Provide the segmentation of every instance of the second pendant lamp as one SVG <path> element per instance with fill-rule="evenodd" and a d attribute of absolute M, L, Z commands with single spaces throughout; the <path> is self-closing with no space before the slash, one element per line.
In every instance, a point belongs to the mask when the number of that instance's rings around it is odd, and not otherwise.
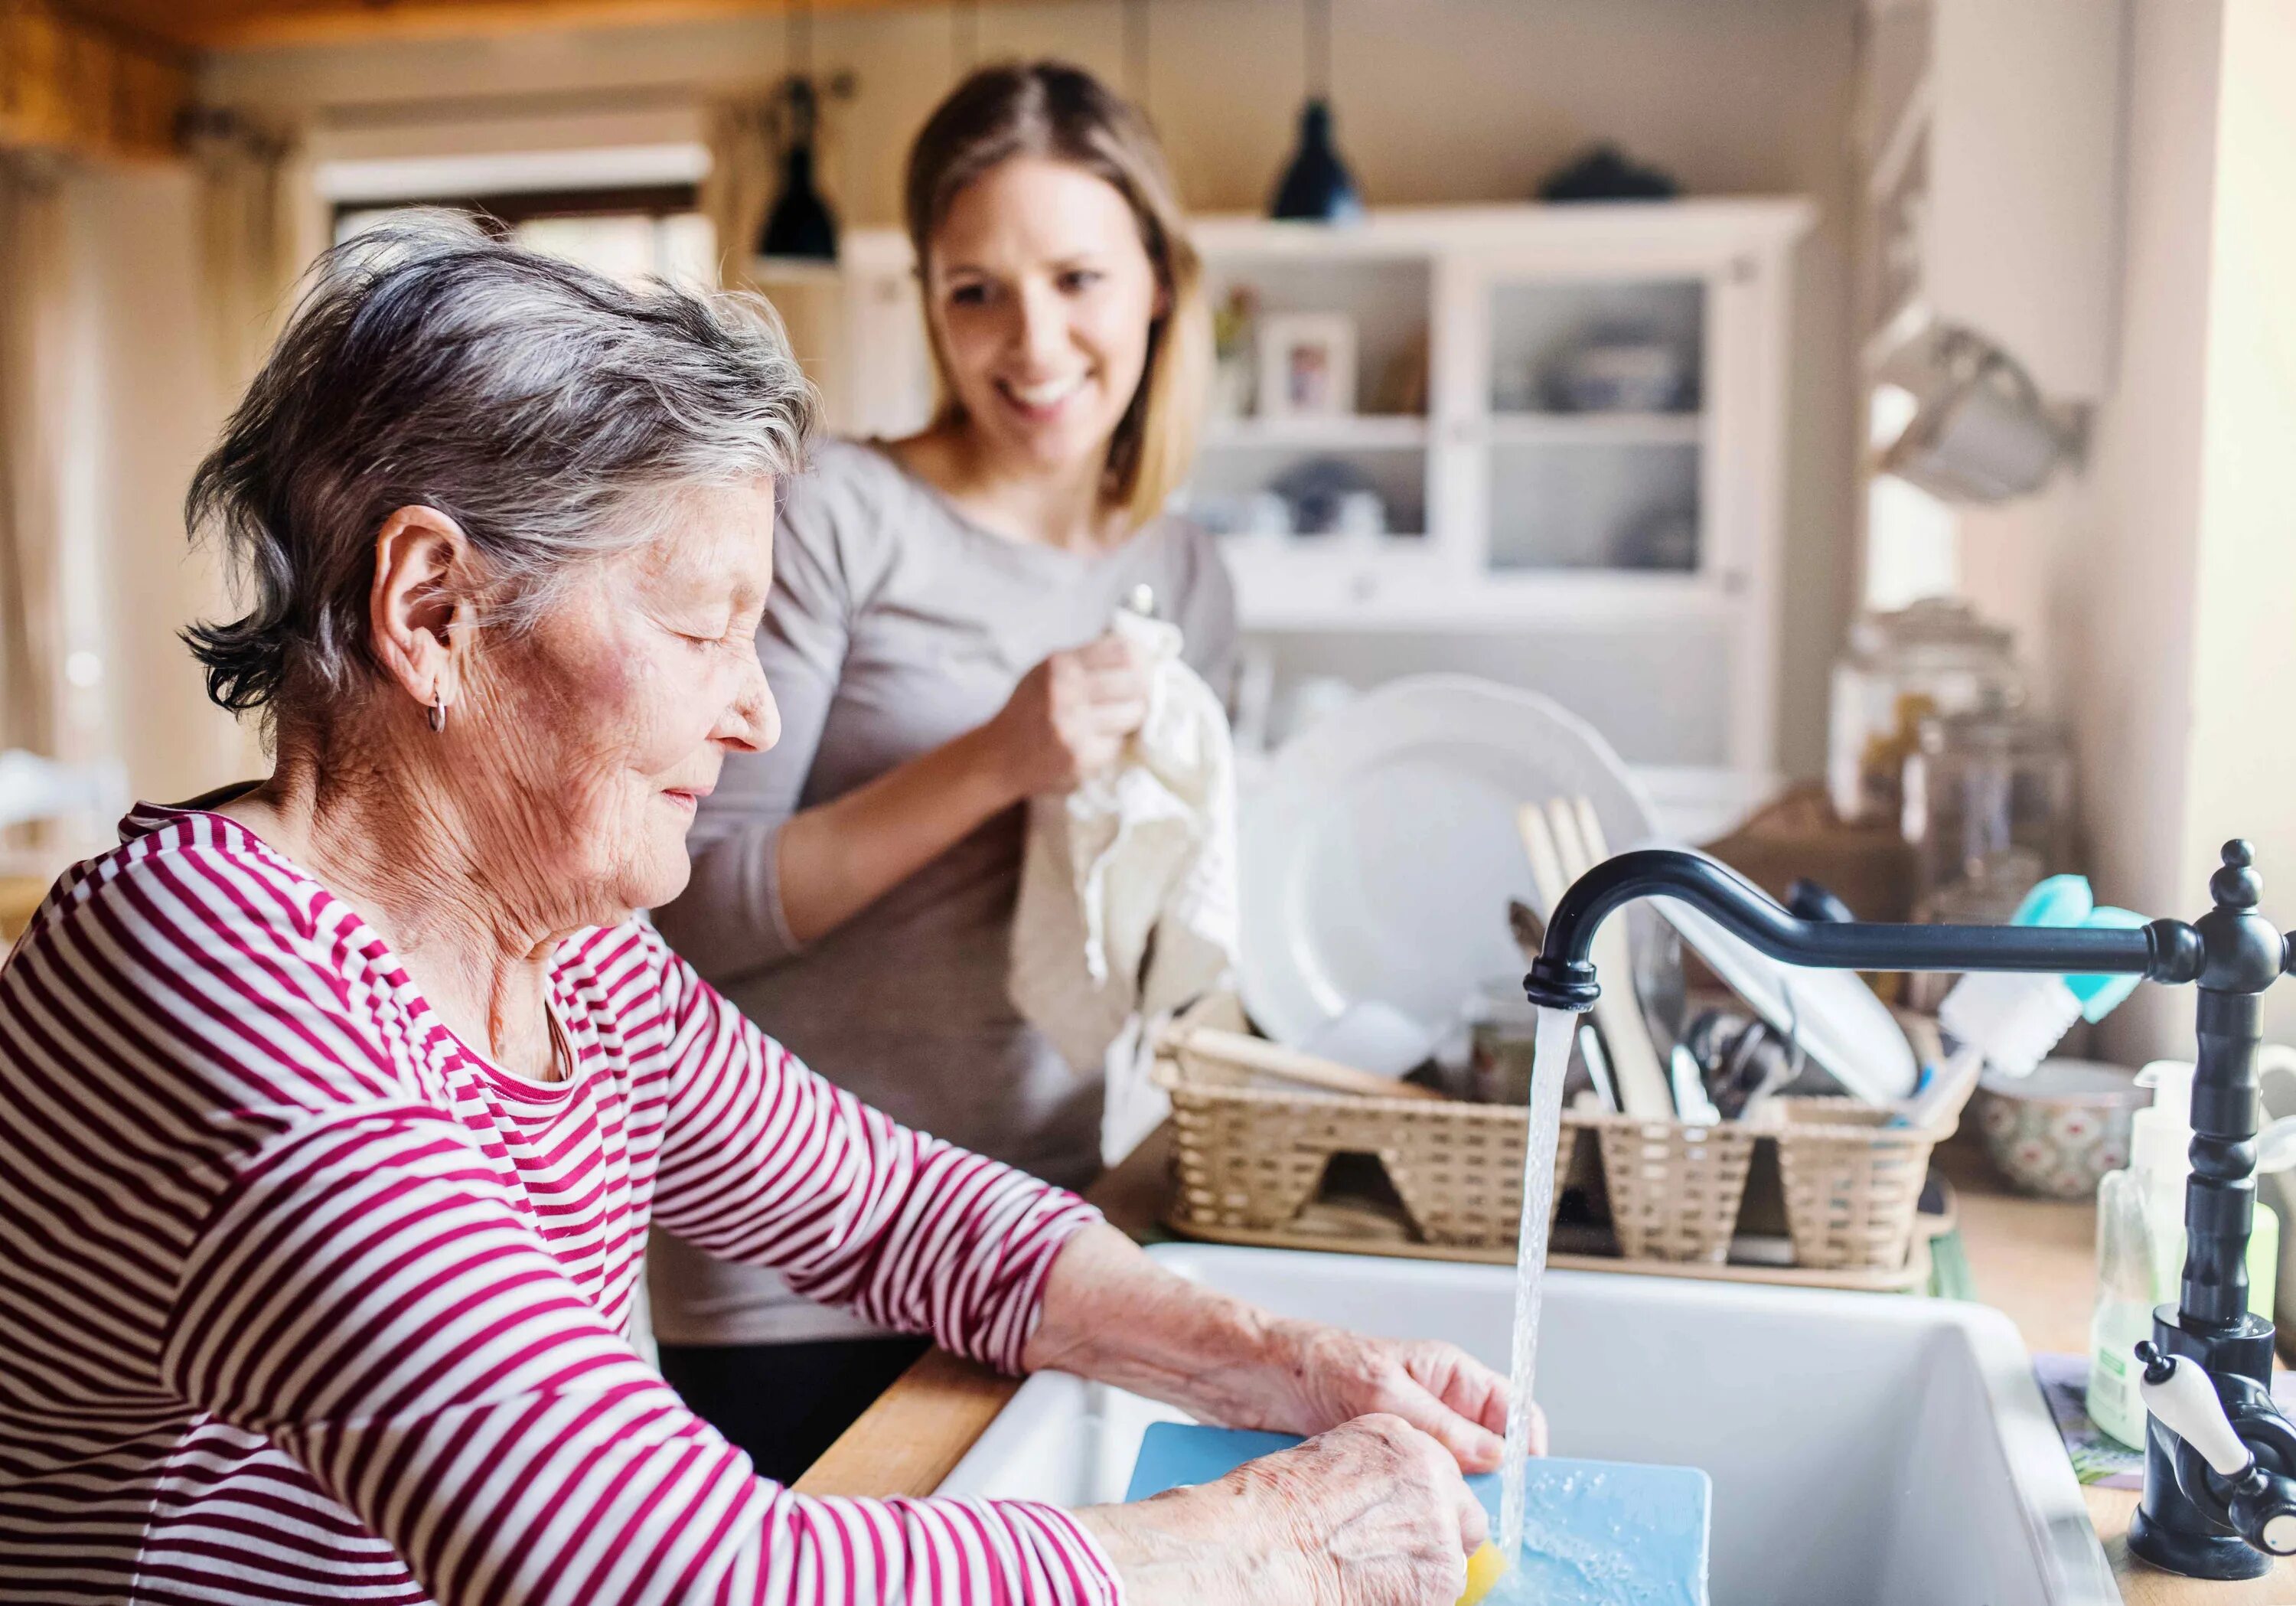
<path fill-rule="evenodd" d="M 818 102 L 810 75 L 811 7 L 800 0 L 788 10 L 790 75 L 783 90 L 787 110 L 783 188 L 765 223 L 758 245 L 760 254 L 769 258 L 833 262 L 837 255 L 837 225 L 815 181 L 815 146 L 818 125 Z"/>
<path fill-rule="evenodd" d="M 1333 141 L 1330 94 L 1332 48 L 1330 0 L 1305 0 L 1308 95 L 1300 113 L 1298 144 L 1280 178 L 1269 211 L 1272 218 L 1341 223 L 1360 219 L 1364 210 L 1359 189 Z"/>

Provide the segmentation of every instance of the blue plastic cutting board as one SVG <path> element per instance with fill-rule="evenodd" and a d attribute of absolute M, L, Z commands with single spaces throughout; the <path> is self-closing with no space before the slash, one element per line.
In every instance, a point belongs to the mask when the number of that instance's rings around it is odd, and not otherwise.
<path fill-rule="evenodd" d="M 1529 1462 L 1523 1557 L 1489 1598 L 1490 1606 L 1519 1602 L 1555 1606 L 1706 1606 L 1711 1482 L 1698 1469 L 1547 1457 Z M 1148 1427 L 1126 1497 L 1136 1501 L 1177 1487 L 1217 1479 L 1244 1462 L 1300 1443 L 1294 1436 L 1167 1422 Z M 1496 1526 L 1501 1479 L 1494 1473 L 1467 1479 Z"/>

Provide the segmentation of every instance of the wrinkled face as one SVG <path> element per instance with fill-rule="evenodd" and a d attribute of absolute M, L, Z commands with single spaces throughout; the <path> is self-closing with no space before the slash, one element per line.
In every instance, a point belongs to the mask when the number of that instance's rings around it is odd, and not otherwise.
<path fill-rule="evenodd" d="M 1159 314 L 1161 292 L 1129 205 L 1116 187 L 1081 168 L 1038 157 L 1015 157 L 991 169 L 960 192 L 931 243 L 924 289 L 952 390 L 983 444 L 997 456 L 1045 472 L 1098 465 L 1142 379 L 1152 319 Z"/>
<path fill-rule="evenodd" d="M 587 570 L 530 630 L 474 665 L 470 710 L 488 729 L 472 734 L 501 756 L 477 827 L 500 836 L 478 861 L 503 865 L 510 884 L 496 890 L 527 908 L 569 912 L 582 924 L 606 924 L 675 898 L 689 878 L 686 832 L 729 751 L 763 750 L 779 737 L 779 720 L 754 645 L 771 576 L 772 485 L 762 483 L 684 493 L 655 538 Z"/>

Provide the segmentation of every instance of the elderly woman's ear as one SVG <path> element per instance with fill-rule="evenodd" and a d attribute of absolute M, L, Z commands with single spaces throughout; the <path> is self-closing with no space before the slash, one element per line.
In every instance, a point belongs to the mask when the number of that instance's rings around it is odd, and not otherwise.
<path fill-rule="evenodd" d="M 474 616 L 467 585 L 472 555 L 467 537 L 455 520 L 430 507 L 412 505 L 395 510 L 384 521 L 375 539 L 373 578 L 370 596 L 369 635 L 375 658 L 390 679 L 429 712 L 434 728 L 441 728 L 461 689 L 462 655 Z"/>

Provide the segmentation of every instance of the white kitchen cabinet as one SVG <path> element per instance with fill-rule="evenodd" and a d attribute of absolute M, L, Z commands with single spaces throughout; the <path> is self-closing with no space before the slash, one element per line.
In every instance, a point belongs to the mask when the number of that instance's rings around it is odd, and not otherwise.
<path fill-rule="evenodd" d="M 1292 312 L 1344 314 L 1356 335 L 1356 411 L 1337 417 L 1211 417 L 1185 498 L 1199 515 L 1227 512 L 1302 462 L 1335 458 L 1380 495 L 1389 533 L 1226 535 L 1244 629 L 1262 635 L 1514 638 L 1568 684 L 1541 685 L 1592 718 L 1636 759 L 1764 774 L 1775 770 L 1782 453 L 1792 250 L 1815 218 L 1805 200 L 1759 198 L 1601 205 L 1393 209 L 1347 228 L 1214 216 L 1193 224 L 1215 306 L 1239 283 L 1254 292 L 1260 318 Z M 850 233 L 842 251 L 847 325 L 833 370 L 821 375 L 835 428 L 897 436 L 928 417 L 933 389 L 906 240 L 895 230 Z M 1574 411 L 1557 390 L 1574 356 L 1596 344 L 1671 351 L 1681 383 L 1662 406 Z"/>

